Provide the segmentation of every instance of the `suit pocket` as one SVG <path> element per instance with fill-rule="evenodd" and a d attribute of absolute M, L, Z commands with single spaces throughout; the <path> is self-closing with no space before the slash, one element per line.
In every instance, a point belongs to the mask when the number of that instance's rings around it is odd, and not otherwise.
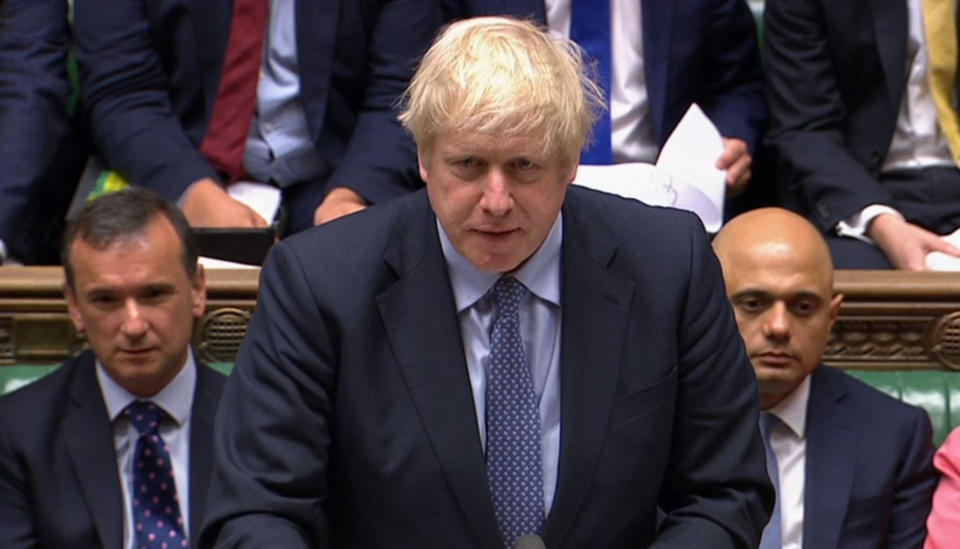
<path fill-rule="evenodd" d="M 630 393 L 615 398 L 612 404 L 610 426 L 615 427 L 622 425 L 647 414 L 663 406 L 671 404 L 675 401 L 678 381 L 678 370 L 675 365 L 666 375 L 651 384 Z"/>

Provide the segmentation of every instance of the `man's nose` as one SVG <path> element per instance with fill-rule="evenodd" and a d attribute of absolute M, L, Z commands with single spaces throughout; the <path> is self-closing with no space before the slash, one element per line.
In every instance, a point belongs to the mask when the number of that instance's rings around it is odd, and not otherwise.
<path fill-rule="evenodd" d="M 492 169 L 489 173 L 487 180 L 485 183 L 483 196 L 480 204 L 483 209 L 492 215 L 497 216 L 503 216 L 510 212 L 513 205 L 513 198 L 511 194 L 509 183 L 504 175 L 500 170 Z"/>
<path fill-rule="evenodd" d="M 789 340 L 791 333 L 791 318 L 790 313 L 786 304 L 781 302 L 775 302 L 767 312 L 764 319 L 764 334 L 768 339 L 781 340 Z"/>
<path fill-rule="evenodd" d="M 143 310 L 135 298 L 128 298 L 124 304 L 124 317 L 121 329 L 124 335 L 133 338 L 142 336 L 148 330 L 148 324 L 143 315 Z"/>

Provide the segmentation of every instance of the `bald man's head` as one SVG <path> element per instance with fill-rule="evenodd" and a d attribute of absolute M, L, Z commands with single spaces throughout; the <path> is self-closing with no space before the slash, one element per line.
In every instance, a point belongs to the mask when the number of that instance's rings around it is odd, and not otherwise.
<path fill-rule="evenodd" d="M 828 248 L 818 230 L 802 217 L 783 209 L 769 208 L 748 212 L 730 221 L 715 237 L 713 245 L 722 267 L 728 296 L 735 311 L 738 327 L 743 338 L 758 378 L 762 407 L 766 409 L 780 402 L 798 386 L 820 362 L 830 330 L 838 314 L 842 296 L 833 296 L 833 268 Z"/>

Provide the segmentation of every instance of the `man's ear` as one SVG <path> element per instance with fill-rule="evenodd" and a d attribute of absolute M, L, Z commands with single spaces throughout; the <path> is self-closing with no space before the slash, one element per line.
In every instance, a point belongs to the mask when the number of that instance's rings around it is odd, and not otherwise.
<path fill-rule="evenodd" d="M 74 294 L 66 283 L 65 285 L 64 283 L 63 290 L 67 305 L 68 313 L 77 333 L 83 333 L 85 330 L 83 319 L 81 314 Z"/>
<path fill-rule="evenodd" d="M 829 306 L 829 312 L 830 324 L 831 330 L 838 317 L 839 312 L 843 299 L 843 294 L 836 294 L 831 300 Z"/>
<path fill-rule="evenodd" d="M 420 178 L 425 182 L 428 182 L 429 176 L 425 163 L 424 158 L 424 152 L 422 148 L 418 147 L 417 152 L 418 165 Z"/>
<path fill-rule="evenodd" d="M 192 294 L 192 313 L 195 319 L 201 319 L 205 311 L 206 301 L 206 295 L 205 272 L 203 265 L 198 264 L 196 272 L 193 277 L 191 290 Z"/>

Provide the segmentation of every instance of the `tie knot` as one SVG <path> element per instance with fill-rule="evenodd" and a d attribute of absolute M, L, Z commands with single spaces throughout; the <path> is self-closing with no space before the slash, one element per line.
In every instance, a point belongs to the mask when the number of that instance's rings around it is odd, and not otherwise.
<path fill-rule="evenodd" d="M 525 287 L 513 277 L 501 277 L 493 287 L 493 292 L 492 296 L 498 309 L 498 315 L 509 314 L 517 314 L 519 310 L 519 304 L 526 291 Z"/>
<path fill-rule="evenodd" d="M 160 421 L 169 416 L 164 410 L 151 401 L 143 401 L 135 400 L 128 405 L 124 410 L 124 414 L 133 424 L 140 434 L 156 432 Z"/>

